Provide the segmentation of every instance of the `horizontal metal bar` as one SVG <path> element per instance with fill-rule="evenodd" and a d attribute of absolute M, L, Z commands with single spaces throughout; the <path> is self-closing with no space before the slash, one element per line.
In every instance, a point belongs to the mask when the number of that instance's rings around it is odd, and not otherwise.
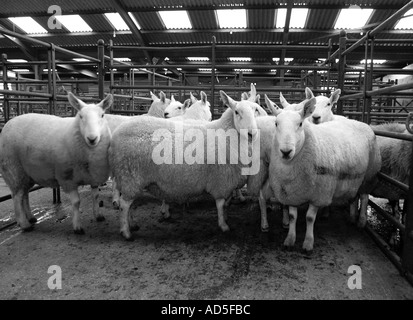
<path fill-rule="evenodd" d="M 268 69 L 301 70 L 327 70 L 330 68 L 326 66 L 301 66 L 291 65 L 293 66 L 285 65 L 274 65 L 250 64 L 247 63 L 243 64 L 218 64 L 214 65 L 215 68 L 228 69 Z M 204 68 L 212 68 L 212 63 L 207 63 L 205 64 L 188 64 L 154 65 L 143 65 L 145 64 L 136 65 L 132 64 L 128 65 L 113 65 L 112 69 L 113 68 L 119 69 L 120 68 L 152 69 L 175 68 L 185 68 L 189 69 Z"/>
<path fill-rule="evenodd" d="M 387 117 L 401 118 L 405 118 L 409 115 L 406 113 L 402 113 L 384 112 L 370 112 L 370 116 Z M 344 111 L 344 115 L 362 115 L 363 113 L 364 112 L 354 111 Z"/>
<path fill-rule="evenodd" d="M 383 172 L 378 172 L 377 175 L 380 178 L 396 186 L 402 190 L 403 191 L 408 192 L 409 188 L 409 186 L 394 179 L 387 175 L 382 173 Z"/>
<path fill-rule="evenodd" d="M 413 135 L 409 134 L 398 133 L 396 132 L 382 131 L 373 129 L 374 133 L 377 135 L 385 137 L 394 138 L 402 140 L 411 141 L 413 140 Z"/>
<path fill-rule="evenodd" d="M 41 97 L 50 98 L 53 96 L 50 94 L 46 93 L 30 92 L 24 91 L 10 90 L 0 89 L 0 94 L 9 95 L 17 95 L 28 96 Z"/>
<path fill-rule="evenodd" d="M 400 230 L 400 231 L 404 233 L 406 229 L 404 225 L 399 222 L 396 218 L 388 213 L 379 206 L 376 203 L 369 199 L 368 202 L 368 203 L 376 212 L 377 213 L 387 220 Z"/>
<path fill-rule="evenodd" d="M 127 49 L 147 51 L 155 50 L 160 51 L 183 50 L 181 51 L 188 50 L 211 50 L 212 46 L 194 46 L 190 47 L 186 46 L 180 47 L 158 47 L 138 46 L 119 45 L 115 45 L 108 48 L 113 49 Z"/>
<path fill-rule="evenodd" d="M 397 85 L 395 85 L 388 87 L 365 92 L 367 97 L 372 97 L 380 95 L 384 95 L 388 93 L 393 93 L 399 91 L 411 89 L 413 88 L 413 81 L 412 83 L 408 83 Z M 363 92 L 360 92 L 360 93 L 348 95 L 341 96 L 340 99 L 345 100 L 361 98 L 365 97 L 364 96 Z"/>
<path fill-rule="evenodd" d="M 8 195 L 0 197 L 0 202 L 3 202 L 7 200 L 12 199 L 12 195 Z M 43 186 L 36 186 L 32 188 L 28 191 L 31 192 L 44 188 Z"/>
<path fill-rule="evenodd" d="M 109 113 L 114 114 L 118 113 L 135 114 L 144 114 L 148 112 L 144 110 L 123 110 L 113 109 L 109 111 L 111 112 Z"/>
<path fill-rule="evenodd" d="M 404 270 L 401 264 L 400 257 L 395 254 L 390 248 L 388 244 L 373 230 L 369 224 L 367 224 L 365 228 L 366 231 L 383 252 L 385 254 L 398 270 L 401 274 L 404 274 Z"/>
<path fill-rule="evenodd" d="M 373 70 L 373 74 L 413 74 L 413 69 L 406 69 L 388 68 L 378 67 L 374 67 Z M 345 68 L 345 72 L 363 72 L 365 71 L 364 68 L 354 67 L 347 67 L 349 68 Z"/>

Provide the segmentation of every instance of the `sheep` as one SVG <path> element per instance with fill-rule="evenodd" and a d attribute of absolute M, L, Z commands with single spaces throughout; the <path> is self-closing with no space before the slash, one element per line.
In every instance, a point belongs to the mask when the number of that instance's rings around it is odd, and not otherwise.
<path fill-rule="evenodd" d="M 408 185 L 409 181 L 411 156 L 411 141 L 402 140 L 380 136 L 377 136 L 377 142 L 380 149 L 382 160 L 381 172 L 403 183 Z M 388 199 L 392 207 L 393 215 L 399 218 L 399 214 L 397 208 L 397 204 L 400 198 L 405 197 L 405 192 L 384 181 L 380 180 L 376 187 L 371 192 L 371 196 Z M 401 124 L 392 122 L 378 125 L 371 125 L 372 129 L 382 131 L 409 134 L 404 124 Z"/>
<path fill-rule="evenodd" d="M 123 124 L 114 133 L 109 151 L 109 161 L 114 171 L 118 189 L 122 193 L 120 218 L 121 226 L 121 233 L 126 240 L 132 239 L 129 223 L 129 209 L 132 201 L 138 197 L 143 188 L 147 188 L 149 192 L 162 199 L 183 203 L 191 197 L 200 195 L 205 192 L 210 194 L 215 199 L 218 213 L 218 224 L 222 231 L 229 231 L 223 207 L 225 200 L 235 188 L 245 184 L 246 177 L 244 170 L 248 166 L 238 160 L 234 163 L 216 164 L 215 157 L 218 153 L 216 146 L 217 142 L 215 134 L 223 134 L 226 140 L 228 133 L 236 133 L 236 138 L 241 137 L 241 142 L 246 140 L 245 130 L 256 145 L 259 136 L 252 106 L 253 102 L 247 101 L 236 102 L 224 92 L 220 91 L 221 98 L 229 107 L 223 114 L 220 119 L 210 122 L 177 122 L 161 119 L 153 119 L 137 118 Z M 159 140 L 164 137 L 162 141 L 172 148 L 176 149 L 179 139 L 172 145 L 167 143 L 184 135 L 195 133 L 202 133 L 202 137 L 208 137 L 208 133 L 213 133 L 212 144 L 205 139 L 198 140 L 197 155 L 198 148 L 206 147 L 206 152 L 199 152 L 200 159 L 193 163 L 157 163 L 154 159 L 154 152 L 160 148 Z M 241 150 L 234 149 L 234 145 L 226 145 L 226 159 L 233 155 L 239 155 Z M 189 141 L 184 141 L 182 147 L 188 148 Z M 171 148 L 171 161 L 179 156 L 173 156 Z M 211 162 L 211 154 L 214 158 Z"/>
<path fill-rule="evenodd" d="M 307 252 L 312 252 L 314 242 L 313 227 L 318 209 L 329 205 L 333 203 L 340 204 L 351 202 L 355 211 L 355 200 L 359 194 L 362 201 L 361 211 L 368 207 L 362 204 L 368 200 L 368 195 L 377 180 L 376 175 L 381 166 L 381 157 L 374 132 L 367 124 L 353 120 L 339 121 L 331 121 L 316 125 L 304 120 L 311 115 L 315 108 L 316 99 L 313 97 L 305 103 L 301 111 L 289 110 L 284 110 L 277 115 L 275 131 L 271 153 L 269 169 L 269 183 L 275 197 L 280 202 L 285 205 L 289 205 L 289 231 L 283 246 L 290 247 L 294 246 L 296 237 L 295 227 L 297 214 L 297 206 L 308 203 L 309 207 L 307 211 L 307 230 L 302 249 Z"/>
<path fill-rule="evenodd" d="M 165 110 L 172 100 L 166 98 L 165 93 L 161 90 L 159 98 L 150 91 L 151 99 L 152 97 L 152 102 L 147 114 L 139 115 L 142 116 L 150 116 L 154 117 L 163 118 Z M 106 117 L 111 133 L 113 133 L 119 125 L 126 121 L 128 121 L 133 117 L 120 115 L 107 114 Z M 112 204 L 115 209 L 119 209 L 119 203 L 120 195 L 116 187 L 116 183 L 117 182 L 113 181 L 112 186 Z"/>
<path fill-rule="evenodd" d="M 68 97 L 69 102 L 77 111 L 76 117 L 62 118 L 53 115 L 35 114 L 25 114 L 14 118 L 6 123 L 0 136 L 0 170 L 6 183 L 10 188 L 13 198 L 16 220 L 22 230 L 31 230 L 37 221 L 30 209 L 28 191 L 36 183 L 42 186 L 55 188 L 59 186 L 69 195 L 73 212 L 73 229 L 76 234 L 85 234 L 81 225 L 79 207 L 80 202 L 78 187 L 82 185 L 92 185 L 93 212 L 96 220 L 101 221 L 105 218 L 99 213 L 98 198 L 98 186 L 106 181 L 109 175 L 108 151 L 111 135 L 104 112 L 113 104 L 113 96 L 110 94 L 98 104 L 86 104 L 69 92 Z"/>
<path fill-rule="evenodd" d="M 260 105 L 260 96 L 261 95 L 257 94 L 255 86 L 252 82 L 250 86 L 251 89 L 248 95 L 246 92 L 242 93 L 241 98 L 243 100 L 248 100 L 254 102 L 258 104 L 258 106 L 256 109 L 256 116 L 267 116 L 268 114 Z"/>
<path fill-rule="evenodd" d="M 184 104 L 174 101 L 166 108 L 165 113 L 165 118 L 169 118 L 175 121 L 194 121 L 212 121 L 212 114 L 210 110 L 210 105 L 207 99 L 205 92 L 201 91 L 201 103 L 196 103 L 199 101 L 191 93 L 190 98 L 185 101 Z M 186 111 L 181 115 L 177 115 L 178 112 L 175 110 L 181 110 L 183 109 Z"/>
<path fill-rule="evenodd" d="M 346 117 L 339 115 L 334 115 L 332 111 L 332 107 L 336 104 L 341 94 L 341 90 L 337 89 L 331 94 L 329 98 L 325 96 L 320 95 L 316 97 L 316 106 L 312 116 L 307 119 L 315 124 L 317 124 L 329 121 L 347 119 Z M 307 88 L 306 95 L 306 99 L 310 99 L 314 96 L 311 90 Z"/>

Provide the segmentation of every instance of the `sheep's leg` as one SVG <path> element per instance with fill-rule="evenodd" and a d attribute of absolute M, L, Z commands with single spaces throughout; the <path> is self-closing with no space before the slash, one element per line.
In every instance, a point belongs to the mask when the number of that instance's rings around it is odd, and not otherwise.
<path fill-rule="evenodd" d="M 92 195 L 93 214 L 96 221 L 101 222 L 105 220 L 105 217 L 100 213 L 99 206 L 99 188 L 96 186 L 92 186 L 92 187 L 91 191 Z"/>
<path fill-rule="evenodd" d="M 230 230 L 230 229 L 225 220 L 225 216 L 224 209 L 225 199 L 216 199 L 216 203 L 218 214 L 218 224 L 222 231 L 225 232 Z"/>
<path fill-rule="evenodd" d="M 27 193 L 28 192 L 22 189 L 16 192 L 13 196 L 14 209 L 15 213 L 15 218 L 18 224 L 22 230 L 27 231 L 31 231 L 33 227 L 32 222 L 31 224 L 27 218 L 24 203 L 24 199 Z"/>
<path fill-rule="evenodd" d="M 229 198 L 225 201 L 224 206 L 226 207 L 230 206 L 233 196 L 232 194 L 230 197 L 229 195 Z"/>
<path fill-rule="evenodd" d="M 74 232 L 76 234 L 83 234 L 85 233 L 81 225 L 80 218 L 80 198 L 77 187 L 75 190 L 69 191 L 69 196 L 72 207 L 73 215 L 73 221 L 72 219 Z"/>
<path fill-rule="evenodd" d="M 160 211 L 163 216 L 164 219 L 169 219 L 171 215 L 170 216 L 169 208 L 169 204 L 166 203 L 165 200 L 162 200 L 162 203 Z"/>
<path fill-rule="evenodd" d="M 120 202 L 120 193 L 117 187 L 115 180 L 113 180 L 112 183 L 112 203 L 113 207 L 117 210 L 119 210 Z"/>
<path fill-rule="evenodd" d="M 310 203 L 306 216 L 306 232 L 305 239 L 303 245 L 303 250 L 308 253 L 312 251 L 313 250 L 314 240 L 314 235 L 313 231 L 317 213 L 318 209 L 319 208 L 315 206 L 311 204 Z"/>
<path fill-rule="evenodd" d="M 350 205 L 350 222 L 354 224 L 356 223 L 358 216 L 359 213 L 358 208 L 358 197 L 356 197 L 352 203 Z"/>
<path fill-rule="evenodd" d="M 368 194 L 361 194 L 360 197 L 360 212 L 357 225 L 360 228 L 364 228 L 367 222 L 367 214 L 368 198 Z"/>
<path fill-rule="evenodd" d="M 282 205 L 283 215 L 282 224 L 284 229 L 288 229 L 289 227 L 290 220 L 289 215 L 289 207 L 285 205 Z"/>
<path fill-rule="evenodd" d="M 120 227 L 121 225 L 120 231 L 121 235 L 127 240 L 133 240 L 130 228 L 130 207 L 133 201 L 134 200 L 124 200 L 123 197 L 120 197 L 120 216 L 119 214 L 120 220 Z"/>
<path fill-rule="evenodd" d="M 236 192 L 238 197 L 240 201 L 241 202 L 245 202 L 246 200 L 246 199 L 243 195 L 241 189 L 237 189 Z"/>
<path fill-rule="evenodd" d="M 294 246 L 296 238 L 296 228 L 297 212 L 297 208 L 295 207 L 289 206 L 289 229 L 288 234 L 284 242 L 284 246 L 288 248 L 290 248 Z"/>
<path fill-rule="evenodd" d="M 264 197 L 262 190 L 260 190 L 259 197 L 259 202 L 261 214 L 261 231 L 264 232 L 268 232 L 269 230 L 269 226 L 267 217 L 267 213 L 266 200 Z"/>
<path fill-rule="evenodd" d="M 28 192 L 25 192 L 23 196 L 23 205 L 24 211 L 28 220 L 31 224 L 35 224 L 37 221 L 37 219 L 33 214 L 30 207 L 29 200 L 29 196 Z"/>

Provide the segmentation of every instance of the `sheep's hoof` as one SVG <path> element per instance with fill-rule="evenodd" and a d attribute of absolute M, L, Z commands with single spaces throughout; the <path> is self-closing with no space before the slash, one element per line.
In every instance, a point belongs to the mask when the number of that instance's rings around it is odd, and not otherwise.
<path fill-rule="evenodd" d="M 312 255 L 313 251 L 313 249 L 308 249 L 302 248 L 302 253 L 308 256 Z"/>
<path fill-rule="evenodd" d="M 308 255 L 312 253 L 313 249 L 313 241 L 304 241 L 302 249 L 302 251 Z"/>
<path fill-rule="evenodd" d="M 283 225 L 282 225 L 284 229 L 289 229 L 289 223 L 287 224 L 283 223 Z"/>
<path fill-rule="evenodd" d="M 261 227 L 261 232 L 266 233 L 270 232 L 269 231 L 269 226 L 265 226 L 267 227 Z"/>
<path fill-rule="evenodd" d="M 287 247 L 294 247 L 295 243 L 295 238 L 291 237 L 288 237 L 288 235 L 284 242 L 284 246 Z"/>
<path fill-rule="evenodd" d="M 23 232 L 30 232 L 34 230 L 34 225 L 30 225 L 30 226 L 23 228 L 22 229 Z"/>
<path fill-rule="evenodd" d="M 83 228 L 79 228 L 81 229 L 74 229 L 74 233 L 78 235 L 84 235 L 85 233 L 85 232 Z"/>
<path fill-rule="evenodd" d="M 102 215 L 100 215 L 96 217 L 96 221 L 98 222 L 102 222 L 105 221 L 105 217 Z"/>
<path fill-rule="evenodd" d="M 131 233 L 129 232 L 121 231 L 120 233 L 123 238 L 127 241 L 134 241 L 134 239 Z"/>
<path fill-rule="evenodd" d="M 130 227 L 130 231 L 138 231 L 140 229 L 139 225 L 135 224 L 136 225 L 131 225 Z"/>
<path fill-rule="evenodd" d="M 118 202 L 117 201 L 113 201 L 112 204 L 115 210 L 119 210 L 120 208 L 120 206 Z"/>
<path fill-rule="evenodd" d="M 37 218 L 33 217 L 29 219 L 29 222 L 32 224 L 34 224 L 38 221 Z"/>
<path fill-rule="evenodd" d="M 226 225 L 221 225 L 220 227 L 223 232 L 227 232 L 230 231 L 230 230 L 229 226 L 225 224 Z"/>
<path fill-rule="evenodd" d="M 367 221 L 365 221 L 359 220 L 357 224 L 357 227 L 361 229 L 365 228 Z"/>

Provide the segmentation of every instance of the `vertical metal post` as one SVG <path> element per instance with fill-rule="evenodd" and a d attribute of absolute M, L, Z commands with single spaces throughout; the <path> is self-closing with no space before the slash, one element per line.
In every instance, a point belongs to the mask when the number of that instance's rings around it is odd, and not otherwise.
<path fill-rule="evenodd" d="M 100 100 L 104 100 L 104 68 L 105 64 L 104 55 L 104 40 L 100 39 L 99 39 L 97 45 L 98 43 L 98 59 L 100 60 L 98 64 L 98 96 Z"/>
<path fill-rule="evenodd" d="M 3 74 L 2 76 L 3 84 L 3 88 L 4 90 L 8 90 L 8 86 L 7 67 L 6 62 L 7 64 L 7 54 L 2 54 L 2 70 Z M 3 108 L 5 123 L 10 119 L 10 108 L 7 94 L 4 94 L 3 97 Z"/>
<path fill-rule="evenodd" d="M 211 56 L 212 69 L 211 76 L 211 100 L 210 109 L 213 119 L 215 118 L 214 112 L 215 106 L 215 74 L 216 54 L 216 37 L 214 36 L 212 36 L 212 46 L 211 51 L 212 49 Z"/>
<path fill-rule="evenodd" d="M 329 60 L 331 55 L 332 47 L 332 39 L 330 38 L 328 42 L 328 47 L 329 47 L 327 55 L 327 59 L 329 68 L 328 67 L 327 74 L 327 89 L 330 90 L 330 80 L 331 62 Z"/>
<path fill-rule="evenodd" d="M 369 75 L 367 78 L 367 91 L 371 91 L 372 89 L 374 66 L 373 62 L 374 52 L 374 37 L 371 37 L 370 44 L 370 66 Z M 371 123 L 370 112 L 371 114 L 372 101 L 372 97 L 366 97 L 366 107 L 367 114 L 366 119 L 366 123 L 369 124 Z"/>
<path fill-rule="evenodd" d="M 55 45 L 51 43 L 51 65 L 52 85 L 52 93 L 51 91 L 52 97 L 52 109 L 50 114 L 58 115 L 57 114 L 57 106 L 56 102 L 57 102 L 56 96 L 57 92 L 57 78 L 56 71 L 57 73 L 56 66 L 56 56 Z"/>
<path fill-rule="evenodd" d="M 344 94 L 344 84 L 345 72 L 346 60 L 346 56 L 342 54 L 343 52 L 346 48 L 346 33 L 343 29 L 340 33 L 339 46 L 339 53 L 338 58 L 339 56 L 338 69 L 338 88 L 341 89 L 342 93 L 340 94 Z M 337 105 L 337 114 L 342 115 L 343 113 L 343 101 L 339 98 Z"/>
<path fill-rule="evenodd" d="M 52 94 L 53 89 L 52 76 L 51 69 L 52 71 L 52 48 L 50 47 L 47 52 L 48 56 L 47 66 L 48 70 L 48 93 L 51 94 Z M 51 96 L 49 99 L 48 112 L 48 114 L 52 114 L 53 106 L 53 99 Z"/>
<path fill-rule="evenodd" d="M 405 218 L 405 226 L 404 243 L 402 255 L 402 265 L 405 271 L 409 273 L 413 277 L 413 173 L 409 177 L 409 188 L 405 205 L 407 205 L 407 210 L 403 210 L 406 213 Z M 410 159 L 410 170 L 413 170 L 413 140 L 412 143 L 412 151 Z"/>

